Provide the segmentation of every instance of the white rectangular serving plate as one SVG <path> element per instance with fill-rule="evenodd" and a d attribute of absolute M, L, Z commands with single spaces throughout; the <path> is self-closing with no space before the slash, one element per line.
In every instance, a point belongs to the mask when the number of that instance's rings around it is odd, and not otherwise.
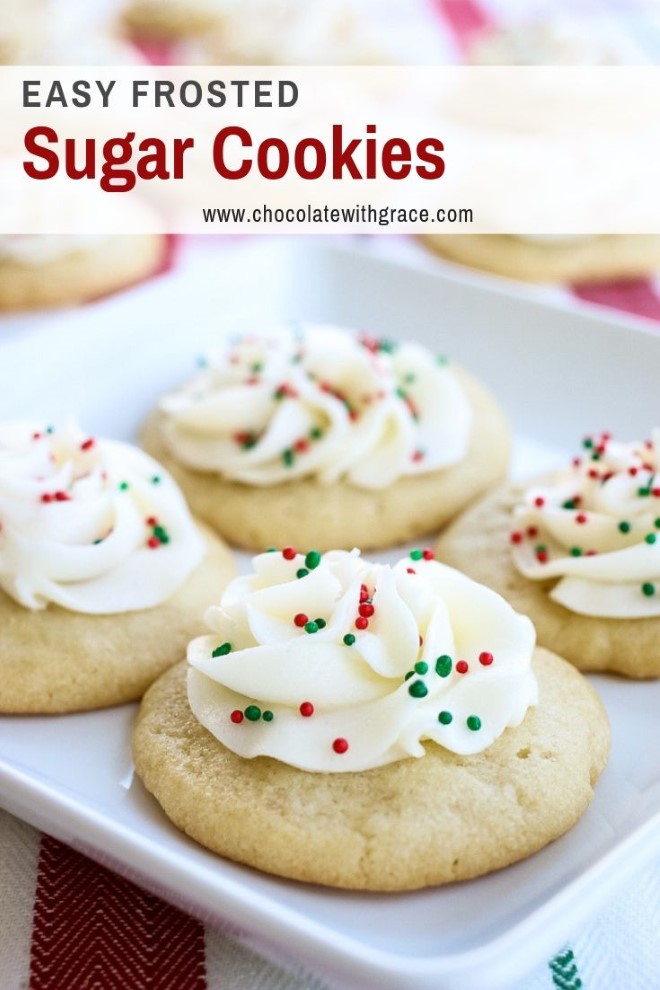
<path fill-rule="evenodd" d="M 660 682 L 633 683 L 601 676 L 592 678 L 609 710 L 614 750 L 590 808 L 574 830 L 527 861 L 473 882 L 403 894 L 359 894 L 284 881 L 212 856 L 173 828 L 133 774 L 129 742 L 136 706 L 58 717 L 0 717 L 0 805 L 266 954 L 346 990 L 353 987 L 503 990 L 557 950 L 616 890 L 660 853 Z M 659 419 L 657 383 L 660 341 L 641 320 L 612 318 L 589 306 L 548 305 L 500 283 L 429 266 L 425 270 L 372 256 L 362 245 L 339 250 L 304 241 L 292 243 L 193 244 L 175 272 L 123 295 L 65 314 L 0 323 L 0 418 L 23 416 L 51 421 L 74 411 L 89 431 L 130 439 L 158 395 L 190 373 L 197 355 L 221 330 L 274 318 L 331 320 L 394 337 L 414 337 L 461 362 L 493 388 L 510 416 L 517 436 L 515 473 L 533 472 L 562 460 L 588 431 L 606 428 L 629 440 L 646 434 Z"/>

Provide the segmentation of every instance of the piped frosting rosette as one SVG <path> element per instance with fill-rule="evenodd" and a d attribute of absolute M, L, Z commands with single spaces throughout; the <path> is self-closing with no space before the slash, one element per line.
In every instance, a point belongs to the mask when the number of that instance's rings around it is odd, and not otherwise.
<path fill-rule="evenodd" d="M 650 440 L 631 443 L 615 443 L 608 433 L 584 438 L 584 456 L 574 458 L 571 466 L 546 485 L 534 486 L 526 492 L 524 502 L 514 509 L 514 530 L 511 535 L 514 564 L 521 573 L 531 580 L 559 579 L 549 593 L 551 598 L 572 612 L 595 617 L 634 618 L 660 616 L 660 429 L 655 429 Z"/>
<path fill-rule="evenodd" d="M 520 724 L 529 706 L 537 703 L 537 683 L 530 664 L 536 638 L 531 621 L 515 612 L 499 595 L 434 560 L 432 550 L 416 550 L 393 566 L 362 560 L 358 551 L 298 554 L 292 547 L 256 556 L 252 573 L 232 581 L 218 606 L 208 610 L 205 621 L 212 632 L 193 641 L 189 648 L 188 695 L 193 714 L 218 740 L 242 757 L 269 756 L 304 770 L 319 772 L 360 771 L 406 758 L 425 756 L 424 740 L 432 740 L 456 754 L 482 752 L 508 728 Z"/>
<path fill-rule="evenodd" d="M 429 472 L 460 462 L 467 452 L 472 416 L 471 407 L 460 384 L 444 358 L 438 358 L 418 344 L 394 344 L 367 336 L 355 337 L 332 326 L 309 326 L 301 328 L 277 328 L 270 332 L 234 338 L 204 359 L 204 366 L 191 382 L 162 401 L 164 439 L 175 459 L 189 467 L 252 485 L 264 486 L 312 476 L 327 485 L 344 478 L 357 488 L 382 489 L 403 476 Z"/>
<path fill-rule="evenodd" d="M 79 613 L 104 614 L 145 609 L 165 602 L 204 557 L 204 546 L 178 487 L 157 462 L 141 451 L 126 444 L 87 436 L 72 421 L 58 428 L 19 422 L 0 424 L 0 588 L 27 609 L 43 609 L 50 602 Z"/>

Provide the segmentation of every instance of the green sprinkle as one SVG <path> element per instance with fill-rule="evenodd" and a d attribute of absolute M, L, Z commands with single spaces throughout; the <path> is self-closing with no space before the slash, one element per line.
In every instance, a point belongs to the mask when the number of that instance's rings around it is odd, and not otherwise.
<path fill-rule="evenodd" d="M 654 522 L 655 527 L 659 529 L 660 529 L 660 518 L 656 518 Z"/>
<path fill-rule="evenodd" d="M 600 461 L 601 459 L 601 454 L 597 452 L 596 452 L 591 455 L 591 460 L 594 461 Z"/>
<path fill-rule="evenodd" d="M 416 375 L 413 373 L 407 373 L 404 377 L 404 381 L 409 384 L 415 383 L 416 379 Z"/>
<path fill-rule="evenodd" d="M 255 374 L 260 373 L 263 369 L 263 364 L 260 362 L 254 362 L 250 367 L 251 372 Z"/>
<path fill-rule="evenodd" d="M 428 689 L 423 681 L 418 680 L 409 685 L 408 691 L 411 696 L 417 698 L 421 698 L 425 697 L 428 693 Z"/>
<path fill-rule="evenodd" d="M 443 655 L 437 658 L 435 666 L 436 673 L 441 677 L 447 677 L 451 673 L 452 667 L 452 660 L 450 656 L 446 655 Z"/>
<path fill-rule="evenodd" d="M 348 633 L 343 638 L 344 645 L 351 646 L 356 642 L 356 637 L 352 633 Z"/>
<path fill-rule="evenodd" d="M 265 710 L 262 714 L 263 721 L 270 722 L 273 720 L 274 716 L 272 711 L 270 710 Z"/>
<path fill-rule="evenodd" d="M 308 570 L 304 568 L 301 568 L 296 571 L 296 575 L 298 579 L 299 579 L 303 578 L 309 574 Z"/>
<path fill-rule="evenodd" d="M 294 464 L 295 456 L 294 451 L 291 449 L 285 449 L 282 454 L 282 461 L 286 467 L 290 467 Z"/>
<path fill-rule="evenodd" d="M 316 426 L 311 429 L 309 433 L 310 438 L 314 440 L 320 440 L 323 436 L 323 431 L 320 427 Z"/>
<path fill-rule="evenodd" d="M 404 677 L 404 681 L 407 681 L 414 676 L 415 676 L 415 671 L 411 670 L 406 673 Z"/>
<path fill-rule="evenodd" d="M 535 547 L 535 551 L 537 554 L 547 552 L 547 546 L 543 544 L 539 544 Z"/>
<path fill-rule="evenodd" d="M 619 532 L 626 534 L 630 532 L 631 526 L 630 522 L 626 521 L 621 521 L 618 526 Z"/>
<path fill-rule="evenodd" d="M 315 621 L 310 621 L 305 624 L 304 628 L 307 633 L 312 634 L 318 632 L 319 627 Z"/>
<path fill-rule="evenodd" d="M 396 349 L 398 345 L 395 343 L 385 339 L 383 339 L 378 342 L 378 349 L 383 352 L 388 353 L 393 353 Z"/>
<path fill-rule="evenodd" d="M 316 569 L 319 565 L 321 561 L 321 553 L 316 550 L 311 550 L 306 554 L 305 559 L 305 566 L 310 570 Z"/>
<path fill-rule="evenodd" d="M 571 556 L 576 557 L 577 557 L 581 556 L 583 552 L 581 547 L 571 547 L 570 552 Z"/>
<path fill-rule="evenodd" d="M 129 483 L 125 481 L 122 481 L 119 485 L 118 487 L 120 491 L 125 491 L 129 489 Z"/>
<path fill-rule="evenodd" d="M 427 663 L 423 661 L 420 661 L 415 664 L 414 669 L 416 673 L 423 675 L 427 673 L 429 668 Z"/>
<path fill-rule="evenodd" d="M 155 475 L 151 477 L 151 483 L 155 485 L 160 484 L 161 480 L 162 480 L 160 476 L 159 475 Z"/>
<path fill-rule="evenodd" d="M 405 401 L 408 397 L 407 394 L 403 388 L 399 387 L 395 390 L 395 394 L 401 399 Z"/>
<path fill-rule="evenodd" d="M 164 527 L 158 525 L 153 528 L 153 534 L 159 539 L 161 543 L 169 543 L 169 536 L 167 532 Z"/>
<path fill-rule="evenodd" d="M 467 725 L 470 730 L 474 731 L 478 731 L 481 727 L 481 721 L 479 717 L 472 715 L 467 718 Z"/>
<path fill-rule="evenodd" d="M 212 657 L 224 656 L 230 653 L 232 649 L 231 643 L 225 642 L 216 648 L 212 653 Z"/>
<path fill-rule="evenodd" d="M 645 596 L 650 597 L 655 594 L 655 585 L 649 582 L 645 582 L 641 588 L 642 592 Z"/>
<path fill-rule="evenodd" d="M 420 549 L 414 549 L 409 554 L 410 558 L 414 561 L 420 561 L 423 557 L 423 551 Z"/>
<path fill-rule="evenodd" d="M 54 428 L 52 425 L 48 425 L 50 426 L 47 426 L 45 432 L 50 435 L 51 434 L 54 432 Z"/>
<path fill-rule="evenodd" d="M 574 499 L 568 499 L 562 503 L 562 508 L 572 510 L 576 508 L 576 504 Z"/>
<path fill-rule="evenodd" d="M 93 545 L 97 545 L 103 542 L 103 538 L 99 538 L 93 541 Z"/>
<path fill-rule="evenodd" d="M 277 552 L 277 548 L 273 547 L 268 547 L 270 548 L 267 548 L 266 552 L 269 553 Z"/>
<path fill-rule="evenodd" d="M 651 492 L 650 487 L 640 487 L 637 491 L 638 497 L 646 497 L 650 496 Z"/>
<path fill-rule="evenodd" d="M 656 541 L 657 537 L 655 533 L 650 533 L 645 536 L 645 542 L 648 544 L 654 544 Z"/>
<path fill-rule="evenodd" d="M 438 720 L 441 724 L 445 725 L 449 725 L 453 720 L 452 714 L 448 711 L 441 711 L 438 715 Z"/>
<path fill-rule="evenodd" d="M 585 438 L 583 442 L 583 447 L 586 449 L 591 449 L 593 446 L 593 440 L 589 438 Z"/>
<path fill-rule="evenodd" d="M 436 363 L 441 366 L 445 366 L 449 363 L 449 359 L 444 355 L 438 355 L 436 358 Z"/>
<path fill-rule="evenodd" d="M 314 620 L 318 628 L 318 629 L 322 629 L 326 627 L 326 620 L 322 618 L 317 618 Z"/>
<path fill-rule="evenodd" d="M 250 705 L 245 709 L 244 713 L 246 718 L 250 721 L 254 722 L 258 721 L 261 717 L 261 710 L 258 706 L 254 705 Z"/>

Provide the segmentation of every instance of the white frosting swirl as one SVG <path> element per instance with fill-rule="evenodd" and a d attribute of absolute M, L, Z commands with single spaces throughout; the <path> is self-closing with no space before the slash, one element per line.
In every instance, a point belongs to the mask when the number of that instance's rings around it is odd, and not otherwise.
<path fill-rule="evenodd" d="M 78 613 L 105 614 L 146 609 L 166 601 L 204 557 L 204 545 L 177 486 L 157 462 L 140 450 L 122 443 L 88 437 L 72 422 L 58 429 L 19 422 L 0 424 L 0 588 L 26 608 L 43 609 L 51 602 Z"/>
<path fill-rule="evenodd" d="M 331 326 L 310 326 L 302 329 L 280 328 L 269 333 L 230 340 L 206 360 L 206 365 L 194 380 L 162 401 L 165 441 L 176 459 L 198 470 L 221 473 L 224 477 L 254 485 L 270 485 L 312 475 L 328 485 L 344 477 L 357 488 L 382 489 L 402 476 L 432 471 L 454 464 L 466 456 L 472 413 L 462 388 L 447 364 L 416 343 L 396 345 L 366 337 L 358 338 Z"/>
<path fill-rule="evenodd" d="M 514 509 L 514 531 L 511 535 L 514 562 L 519 571 L 532 580 L 560 579 L 549 593 L 551 598 L 573 612 L 591 616 L 622 618 L 660 616 L 660 429 L 655 429 L 650 440 L 626 444 L 613 442 L 608 434 L 585 438 L 583 457 L 574 459 L 572 467 L 560 473 L 549 484 L 536 486 L 526 492 L 524 502 Z"/>
<path fill-rule="evenodd" d="M 432 740 L 454 753 L 473 754 L 484 750 L 508 727 L 517 726 L 537 699 L 537 683 L 530 664 L 536 636 L 530 620 L 515 613 L 499 595 L 416 550 L 392 567 L 363 560 L 357 550 L 301 555 L 286 549 L 256 556 L 253 573 L 233 581 L 218 606 L 205 614 L 211 634 L 195 639 L 189 646 L 188 698 L 194 715 L 221 743 L 245 758 L 266 755 L 305 770 L 320 772 L 358 771 L 426 753 L 421 741 Z"/>

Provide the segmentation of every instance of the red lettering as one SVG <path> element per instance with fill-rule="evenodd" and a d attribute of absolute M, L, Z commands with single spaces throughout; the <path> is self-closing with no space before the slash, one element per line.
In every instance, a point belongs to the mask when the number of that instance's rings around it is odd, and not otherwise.
<path fill-rule="evenodd" d="M 263 177 L 270 180 L 275 180 L 283 178 L 287 173 L 289 165 L 289 151 L 285 142 L 281 139 L 273 137 L 264 140 L 259 146 L 257 156 L 257 163 L 259 174 Z M 275 151 L 278 164 L 273 168 L 270 167 L 268 159 L 269 153 L 271 149 Z"/>
<path fill-rule="evenodd" d="M 361 179 L 362 176 L 353 159 L 353 156 L 361 143 L 361 139 L 355 139 L 348 144 L 345 148 L 342 146 L 343 138 L 343 130 L 342 125 L 333 125 L 332 131 L 333 139 L 332 143 L 333 179 L 341 179 L 343 176 L 343 171 L 345 167 L 352 179 Z"/>
<path fill-rule="evenodd" d="M 424 179 L 431 180 L 440 178 L 444 174 L 445 168 L 445 164 L 442 156 L 433 152 L 444 152 L 444 145 L 438 138 L 426 138 L 419 142 L 416 149 L 417 155 L 419 160 L 428 164 L 423 166 L 418 165 L 415 170 L 419 176 Z"/>
<path fill-rule="evenodd" d="M 395 138 L 385 142 L 382 153 L 382 166 L 384 174 L 389 178 L 397 180 L 405 178 L 410 174 L 411 168 L 411 151 L 410 146 L 406 140 Z M 401 163 L 400 167 L 395 168 L 394 163 Z"/>
<path fill-rule="evenodd" d="M 307 138 L 300 141 L 297 145 L 294 154 L 294 163 L 296 172 L 301 178 L 311 180 L 318 179 L 324 174 L 327 162 L 327 153 L 324 145 L 319 139 L 311 138 Z M 315 161 L 316 163 L 314 168 L 308 168 L 305 161 L 305 156 L 308 149 L 312 149 L 315 155 Z"/>
<path fill-rule="evenodd" d="M 40 170 L 36 168 L 33 162 L 24 160 L 23 165 L 24 170 L 28 176 L 34 179 L 50 179 L 57 174 L 59 167 L 59 159 L 57 153 L 53 150 L 42 146 L 37 143 L 37 138 L 43 138 L 51 144 L 59 142 L 58 136 L 55 130 L 49 127 L 34 127 L 29 129 L 25 136 L 24 141 L 25 150 L 31 155 L 44 160 L 47 164 L 46 168 Z"/>

